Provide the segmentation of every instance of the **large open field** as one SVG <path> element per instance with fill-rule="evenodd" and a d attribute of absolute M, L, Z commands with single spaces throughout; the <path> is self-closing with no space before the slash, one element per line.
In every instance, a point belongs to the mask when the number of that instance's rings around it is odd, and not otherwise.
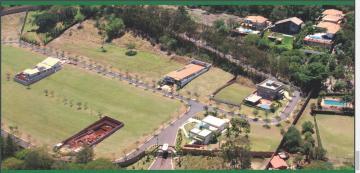
<path fill-rule="evenodd" d="M 336 164 L 340 164 L 343 162 L 353 162 L 354 156 L 354 117 L 343 116 L 339 115 L 329 115 L 317 114 L 316 118 L 323 147 L 328 151 L 327 157 Z"/>
<path fill-rule="evenodd" d="M 102 52 L 100 49 L 102 41 L 101 37 L 98 33 L 98 29 L 94 27 L 94 21 L 88 20 L 82 23 L 83 28 L 78 30 L 76 26 L 72 27 L 59 37 L 51 42 L 49 46 L 57 48 L 64 51 L 69 52 L 74 55 L 84 56 L 109 67 L 109 65 L 123 72 L 127 71 L 131 74 L 135 74 L 145 78 L 143 79 L 149 82 L 152 80 L 158 80 L 166 74 L 183 66 L 184 65 L 175 59 L 168 56 L 153 49 L 150 43 L 131 34 L 127 33 L 120 38 L 114 40 L 104 46 L 106 52 Z M 125 55 L 127 49 L 126 44 L 134 43 L 138 53 L 134 56 L 129 56 Z"/>
<path fill-rule="evenodd" d="M 135 147 L 135 143 L 143 137 L 150 134 L 163 123 L 168 120 L 182 108 L 181 103 L 174 100 L 164 98 L 160 96 L 129 85 L 123 82 L 113 80 L 66 65 L 62 70 L 55 74 L 32 85 L 29 89 L 11 80 L 6 81 L 6 73 L 13 75 L 17 72 L 33 66 L 45 58 L 41 56 L 22 49 L 8 46 L 2 46 L 2 79 L 1 83 L 2 89 L 2 118 L 5 128 L 11 126 L 17 126 L 19 130 L 24 138 L 30 138 L 35 144 L 52 146 L 77 132 L 98 119 L 98 112 L 112 117 L 120 121 L 124 122 L 125 126 L 95 147 L 96 156 L 118 157 L 123 153 L 124 149 Z M 77 102 L 88 105 L 88 108 L 77 109 Z M 54 92 L 54 96 L 45 96 L 44 91 L 46 89 Z M 71 108 L 71 102 L 74 102 Z"/>
<path fill-rule="evenodd" d="M 318 114 L 315 116 L 319 131 L 321 142 L 323 146 L 327 151 L 327 156 L 330 160 L 336 166 L 340 166 L 344 164 L 347 164 L 352 162 L 354 158 L 354 130 L 355 132 L 354 125 L 354 117 L 345 116 L 339 115 L 332 115 Z M 310 107 L 311 103 L 316 103 L 316 99 L 311 99 L 298 123 L 296 127 L 301 131 L 301 124 L 306 121 L 310 121 L 314 123 L 314 117 L 310 115 Z"/>

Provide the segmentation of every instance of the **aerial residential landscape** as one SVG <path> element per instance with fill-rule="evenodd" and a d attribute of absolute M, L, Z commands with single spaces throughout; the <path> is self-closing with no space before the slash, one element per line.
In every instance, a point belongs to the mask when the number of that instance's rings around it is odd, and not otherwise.
<path fill-rule="evenodd" d="M 264 170 L 353 170 L 355 166 L 354 140 L 355 130 L 355 10 L 353 6 L 139 6 L 55 6 L 1 6 L 1 152 L 1 169 L 10 170 L 48 169 L 157 170 L 229 170 L 233 169 Z"/>

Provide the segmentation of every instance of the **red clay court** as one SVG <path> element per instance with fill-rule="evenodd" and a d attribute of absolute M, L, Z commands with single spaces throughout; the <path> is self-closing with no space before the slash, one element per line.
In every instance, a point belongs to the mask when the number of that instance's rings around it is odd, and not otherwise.
<path fill-rule="evenodd" d="M 106 116 L 90 125 L 78 133 L 60 143 L 56 145 L 56 147 L 70 149 L 68 150 L 74 151 L 76 152 L 81 150 L 81 148 L 85 145 L 90 146 L 90 147 L 100 142 L 124 126 L 125 125 L 121 122 L 112 118 Z"/>

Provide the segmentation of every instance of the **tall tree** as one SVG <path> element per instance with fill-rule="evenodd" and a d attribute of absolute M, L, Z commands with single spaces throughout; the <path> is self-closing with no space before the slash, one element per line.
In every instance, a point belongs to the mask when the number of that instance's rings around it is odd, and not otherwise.
<path fill-rule="evenodd" d="M 283 146 L 288 152 L 293 153 L 300 151 L 300 148 L 302 144 L 302 140 L 300 132 L 293 126 L 291 126 L 288 130 L 286 134 L 284 136 L 284 141 Z"/>
<path fill-rule="evenodd" d="M 229 162 L 232 167 L 234 168 L 243 169 L 249 169 L 251 166 L 251 156 L 249 139 L 245 137 L 237 136 L 239 137 L 228 139 L 221 147 L 222 152 L 222 156 L 225 161 Z"/>

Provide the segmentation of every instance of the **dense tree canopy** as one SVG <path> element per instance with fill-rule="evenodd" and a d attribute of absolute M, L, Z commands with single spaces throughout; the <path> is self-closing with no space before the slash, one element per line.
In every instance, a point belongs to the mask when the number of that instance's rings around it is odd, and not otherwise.
<path fill-rule="evenodd" d="M 293 153 L 300 151 L 301 148 L 300 148 L 302 144 L 302 140 L 300 132 L 293 126 L 291 126 L 288 130 L 286 134 L 284 136 L 284 142 L 283 146 L 288 152 Z"/>

